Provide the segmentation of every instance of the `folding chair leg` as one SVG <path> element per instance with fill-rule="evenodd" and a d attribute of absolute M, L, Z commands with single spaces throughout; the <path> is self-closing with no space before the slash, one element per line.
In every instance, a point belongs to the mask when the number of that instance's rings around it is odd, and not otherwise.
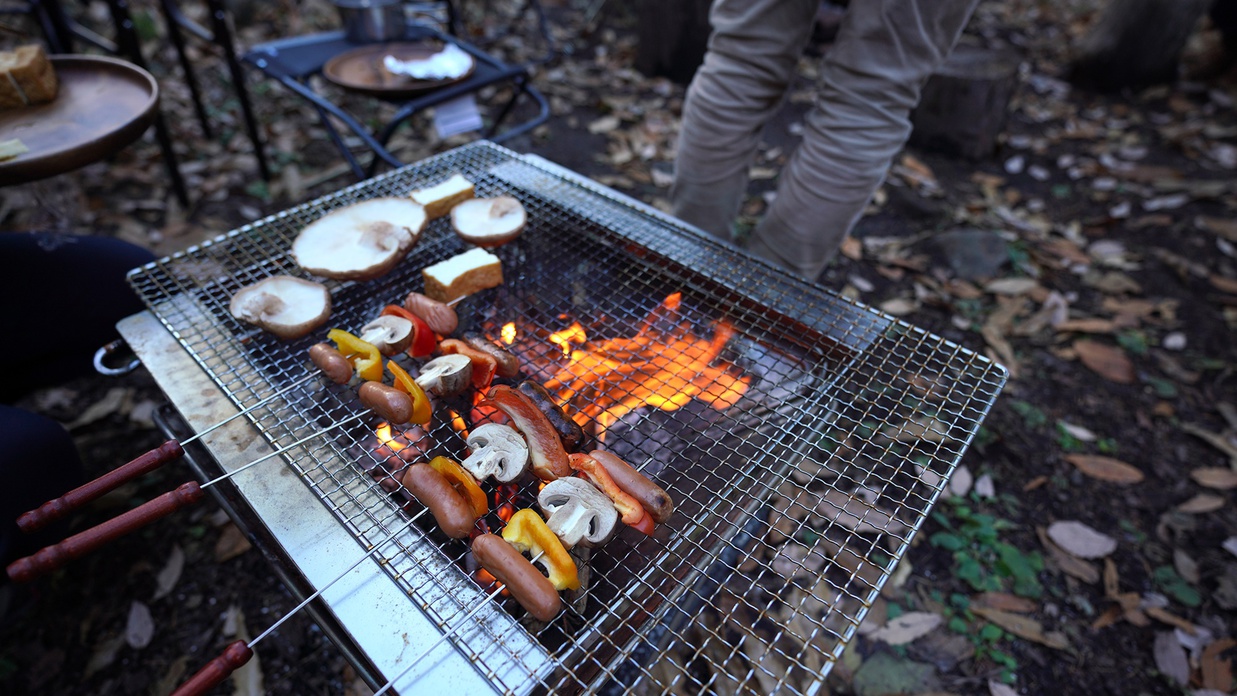
<path fill-rule="evenodd" d="M 252 107 L 245 81 L 245 75 L 236 55 L 232 33 L 227 20 L 227 14 L 221 0 L 207 0 L 213 23 L 212 27 L 215 40 L 221 47 L 228 65 L 233 85 L 239 100 L 248 135 L 253 145 L 261 176 L 266 181 L 271 180 L 271 175 L 255 116 Z"/>
<path fill-rule="evenodd" d="M 185 40 L 178 20 L 179 14 L 178 9 L 171 6 L 172 0 L 161 0 L 161 7 L 169 36 L 175 48 L 191 96 L 204 138 L 210 140 L 213 135 L 202 99 L 197 79 L 191 63 L 187 55 Z"/>

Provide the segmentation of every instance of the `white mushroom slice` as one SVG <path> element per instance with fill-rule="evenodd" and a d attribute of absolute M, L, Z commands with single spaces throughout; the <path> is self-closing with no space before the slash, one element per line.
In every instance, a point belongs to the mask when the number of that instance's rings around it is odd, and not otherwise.
<path fill-rule="evenodd" d="M 410 200 L 395 198 L 378 198 L 355 204 L 332 212 L 303 229 L 293 243 L 291 252 L 298 265 L 311 272 L 328 278 L 369 280 L 380 276 L 391 270 L 415 244 L 426 224 L 427 217 L 422 206 Z"/>
<path fill-rule="evenodd" d="M 276 275 L 242 288 L 233 295 L 229 308 L 232 315 L 238 319 L 257 326 L 285 339 L 293 339 L 302 337 L 324 324 L 331 312 L 331 301 L 329 292 L 322 284 L 286 275 Z"/>
<path fill-rule="evenodd" d="M 527 445 L 519 433 L 509 426 L 488 423 L 478 427 L 468 436 L 466 442 L 472 453 L 460 464 L 480 481 L 491 475 L 500 483 L 508 483 L 515 480 L 527 470 L 529 459 Z"/>
<path fill-rule="evenodd" d="M 501 196 L 491 199 L 471 199 L 458 204 L 451 211 L 452 225 L 461 238 L 470 243 L 483 247 L 495 247 L 506 243 L 514 239 L 522 232 L 527 218 L 525 210 L 520 201 L 510 196 Z"/>
<path fill-rule="evenodd" d="M 462 354 L 449 354 L 431 360 L 422 367 L 419 375 L 414 381 L 431 396 L 453 396 L 463 392 L 470 386 L 472 375 L 471 359 Z"/>
<path fill-rule="evenodd" d="M 565 546 L 570 547 L 580 544 L 587 546 L 598 546 L 609 540 L 617 528 L 618 513 L 611 500 L 593 485 L 582 479 L 574 477 L 564 477 L 548 483 L 538 494 L 538 504 L 547 518 L 547 525 L 559 538 Z"/>
<path fill-rule="evenodd" d="M 390 315 L 386 315 L 378 317 L 363 327 L 359 338 L 377 347 L 383 355 L 392 356 L 404 351 L 412 341 L 414 336 L 412 322 L 402 317 Z"/>

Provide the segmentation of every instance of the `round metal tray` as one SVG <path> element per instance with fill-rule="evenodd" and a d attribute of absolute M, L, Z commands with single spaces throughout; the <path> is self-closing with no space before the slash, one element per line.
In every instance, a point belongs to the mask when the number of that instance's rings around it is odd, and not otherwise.
<path fill-rule="evenodd" d="M 58 96 L 49 103 L 0 112 L 0 140 L 19 139 L 30 151 L 11 160 L 0 162 L 0 185 L 13 185 L 58 175 L 84 166 L 115 153 L 135 140 L 150 126 L 157 108 L 159 91 L 155 79 L 146 71 L 130 63 L 108 57 L 75 55 L 50 56 L 59 82 Z"/>
<path fill-rule="evenodd" d="M 391 73 L 383 65 L 384 56 L 390 55 L 402 61 L 424 60 L 441 50 L 442 46 L 437 42 L 398 42 L 366 45 L 331 58 L 324 66 L 323 73 L 327 79 L 343 88 L 383 98 L 398 98 L 409 97 L 467 79 L 474 71 L 476 66 L 474 59 L 467 72 L 458 77 L 435 80 L 418 79 Z"/>

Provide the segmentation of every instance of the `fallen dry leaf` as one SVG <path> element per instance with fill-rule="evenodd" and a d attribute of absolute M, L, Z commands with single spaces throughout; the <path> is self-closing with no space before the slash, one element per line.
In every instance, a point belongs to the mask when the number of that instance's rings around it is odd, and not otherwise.
<path fill-rule="evenodd" d="M 185 564 L 185 556 L 180 546 L 174 546 L 167 562 L 156 578 L 156 591 L 151 600 L 157 600 L 169 594 L 179 580 Z"/>
<path fill-rule="evenodd" d="M 1100 571 L 1092 564 L 1082 559 L 1067 553 L 1051 540 L 1043 527 L 1036 527 L 1037 534 L 1042 544 L 1061 571 L 1069 575 L 1089 584 L 1097 584 L 1101 578 Z"/>
<path fill-rule="evenodd" d="M 974 607 L 972 611 L 990 622 L 1011 633 L 1025 639 L 1030 640 L 1055 649 L 1062 650 L 1069 648 L 1068 639 L 1060 632 L 1045 632 L 1040 622 L 1029 617 L 986 607 Z"/>
<path fill-rule="evenodd" d="M 1083 559 L 1097 559 L 1110 555 L 1116 548 L 1117 544 L 1116 540 L 1095 530 L 1086 524 L 1076 521 L 1059 521 L 1050 525 L 1047 529 L 1047 534 L 1051 540 L 1066 552 Z"/>
<path fill-rule="evenodd" d="M 1185 651 L 1176 638 L 1172 631 L 1165 631 L 1156 633 L 1153 652 L 1155 664 L 1159 671 L 1181 685 L 1188 683 L 1190 670 Z"/>
<path fill-rule="evenodd" d="M 935 629 L 942 623 L 943 619 L 941 615 L 929 612 L 908 612 L 888 622 L 884 626 L 872 633 L 871 638 L 893 645 L 901 645 L 911 642 Z"/>
<path fill-rule="evenodd" d="M 1072 454 L 1065 456 L 1066 460 L 1077 468 L 1084 474 L 1092 478 L 1124 485 L 1130 485 L 1138 483 L 1144 480 L 1144 474 L 1134 466 L 1113 458 L 1097 455 Z"/>
<path fill-rule="evenodd" d="M 991 281 L 984 286 L 985 291 L 994 294 L 1013 296 L 1028 294 L 1039 285 L 1034 279 L 1028 278 L 1015 278 L 1002 278 Z"/>
<path fill-rule="evenodd" d="M 147 647 L 152 641 L 155 629 L 153 618 L 149 607 L 141 602 L 133 601 L 128 616 L 125 632 L 125 641 L 131 648 L 140 649 Z"/>
<path fill-rule="evenodd" d="M 1085 339 L 1074 342 L 1073 347 L 1083 364 L 1097 374 L 1110 381 L 1122 384 L 1132 384 L 1135 380 L 1135 371 L 1132 363 L 1120 348 Z"/>
<path fill-rule="evenodd" d="M 1206 467 L 1193 470 L 1190 475 L 1195 482 L 1205 487 L 1220 490 L 1229 490 L 1237 487 L 1237 471 L 1230 469 L 1215 467 Z"/>
<path fill-rule="evenodd" d="M 215 561 L 222 562 L 230 560 L 250 550 L 252 546 L 248 539 L 235 524 L 229 524 L 223 531 L 214 548 Z"/>
<path fill-rule="evenodd" d="M 1144 607 L 1143 611 L 1149 616 L 1161 622 L 1181 629 L 1192 635 L 1197 634 L 1198 630 L 1197 626 L 1185 619 L 1177 616 L 1160 607 L 1152 606 Z"/>
<path fill-rule="evenodd" d="M 1001 592 L 985 592 L 974 596 L 971 600 L 972 605 L 1023 614 L 1035 611 L 1037 607 L 1036 603 L 1028 599 Z"/>
<path fill-rule="evenodd" d="M 1237 279 L 1228 278 L 1217 274 L 1213 274 L 1209 276 L 1209 283 L 1216 289 L 1229 294 L 1237 294 Z"/>
<path fill-rule="evenodd" d="M 1233 676 L 1231 659 L 1222 658 L 1220 654 L 1237 646 L 1237 641 L 1231 638 L 1224 638 L 1215 641 L 1204 649 L 1200 661 L 1203 688 L 1226 692 L 1231 690 L 1233 686 Z"/>
<path fill-rule="evenodd" d="M 988 683 L 989 696 L 1018 696 L 1018 692 L 1013 687 L 994 680 L 989 680 Z"/>
<path fill-rule="evenodd" d="M 1078 333 L 1101 334 L 1115 333 L 1119 328 L 1115 322 L 1109 319 L 1092 318 L 1069 319 L 1053 327 L 1059 333 L 1074 332 Z"/>
<path fill-rule="evenodd" d="M 1233 242 L 1237 242 L 1237 219 L 1222 218 L 1203 216 L 1195 217 L 1195 224 L 1199 227 L 1229 240 Z"/>
<path fill-rule="evenodd" d="M 1226 504 L 1226 499 L 1220 496 L 1206 493 L 1201 493 L 1178 505 L 1175 510 L 1183 513 L 1192 514 L 1202 514 L 1212 512 L 1221 508 Z"/>

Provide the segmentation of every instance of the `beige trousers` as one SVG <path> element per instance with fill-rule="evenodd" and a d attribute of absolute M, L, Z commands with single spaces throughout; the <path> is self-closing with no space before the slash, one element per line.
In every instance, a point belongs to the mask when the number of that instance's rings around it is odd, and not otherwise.
<path fill-rule="evenodd" d="M 910 133 L 909 112 L 917 104 L 924 81 L 947 57 L 979 0 L 851 0 L 835 42 L 821 62 L 816 102 L 805 118 L 803 138 L 778 179 L 777 196 L 751 237 L 750 250 L 814 282 L 860 216 Z M 709 15 L 713 30 L 705 60 L 689 87 L 684 108 L 671 196 L 675 215 L 729 242 L 731 226 L 744 197 L 761 130 L 781 105 L 812 29 L 818 0 L 715 0 Z"/>

